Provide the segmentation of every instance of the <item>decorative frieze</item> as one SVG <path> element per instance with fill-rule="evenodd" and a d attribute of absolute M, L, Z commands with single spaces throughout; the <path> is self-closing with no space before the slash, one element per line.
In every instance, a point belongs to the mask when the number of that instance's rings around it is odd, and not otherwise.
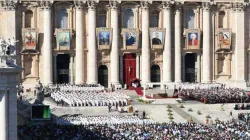
<path fill-rule="evenodd" d="M 7 0 L 9 1 L 0 1 L 0 7 L 1 9 L 10 10 L 15 10 L 16 9 L 17 1 L 11 0 Z"/>
<path fill-rule="evenodd" d="M 243 3 L 235 2 L 237 3 L 231 3 L 231 9 L 236 12 L 236 11 L 240 12 L 244 11 L 247 5 Z"/>
<path fill-rule="evenodd" d="M 183 4 L 181 2 L 177 2 L 176 1 L 175 6 L 176 11 L 181 11 L 182 9 Z"/>

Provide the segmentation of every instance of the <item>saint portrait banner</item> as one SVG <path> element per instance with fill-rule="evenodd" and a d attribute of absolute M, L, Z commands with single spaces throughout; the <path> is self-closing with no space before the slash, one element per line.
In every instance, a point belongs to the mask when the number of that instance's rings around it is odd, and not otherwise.
<path fill-rule="evenodd" d="M 150 32 L 151 44 L 151 48 L 154 49 L 163 49 L 164 43 L 165 33 L 165 29 L 159 28 L 150 28 Z"/>
<path fill-rule="evenodd" d="M 186 48 L 189 49 L 198 49 L 196 50 L 200 49 L 200 30 L 198 29 L 186 29 L 186 42 L 187 40 L 186 45 L 187 45 Z"/>
<path fill-rule="evenodd" d="M 138 48 L 139 36 L 139 30 L 137 29 L 124 29 L 122 30 L 123 36 L 123 40 L 124 48 L 127 49 L 136 49 Z"/>
<path fill-rule="evenodd" d="M 23 39 L 22 43 L 23 41 L 23 50 L 36 50 L 37 42 L 38 42 L 37 40 L 38 36 L 37 38 L 38 34 L 37 36 L 38 33 L 36 29 L 26 28 L 22 30 Z"/>
<path fill-rule="evenodd" d="M 69 29 L 56 29 L 57 45 L 58 50 L 69 50 L 71 45 L 71 41 L 72 31 Z"/>
<path fill-rule="evenodd" d="M 110 49 L 110 47 L 112 39 L 111 36 L 112 38 L 112 29 L 108 28 L 98 28 L 96 29 L 97 33 L 98 47 L 100 50 L 105 49 Z"/>
<path fill-rule="evenodd" d="M 231 29 L 226 29 L 220 28 L 218 31 L 218 49 L 226 49 L 230 50 L 231 46 Z"/>

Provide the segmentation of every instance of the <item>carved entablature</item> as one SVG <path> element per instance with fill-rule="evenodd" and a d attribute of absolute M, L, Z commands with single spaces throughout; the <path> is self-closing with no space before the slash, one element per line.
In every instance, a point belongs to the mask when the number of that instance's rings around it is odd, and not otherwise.
<path fill-rule="evenodd" d="M 118 9 L 119 5 L 121 2 L 121 0 L 110 0 L 109 3 L 109 7 L 112 9 L 116 9 L 114 10 Z"/>
<path fill-rule="evenodd" d="M 103 52 L 98 53 L 98 62 L 101 63 L 109 63 L 110 61 L 110 57 L 108 53 L 103 51 Z"/>
<path fill-rule="evenodd" d="M 15 10 L 17 5 L 17 0 L 8 0 L 6 1 L 0 1 L 0 9 L 9 10 Z"/>
<path fill-rule="evenodd" d="M 211 3 L 209 2 L 203 2 L 202 5 L 203 10 L 206 11 L 210 11 L 211 7 Z"/>
<path fill-rule="evenodd" d="M 174 3 L 173 2 L 165 1 L 163 2 L 162 3 L 162 8 L 167 10 L 171 10 L 172 7 Z"/>
<path fill-rule="evenodd" d="M 159 62 L 162 62 L 163 61 L 162 58 L 162 54 L 160 52 L 156 51 L 151 53 L 151 59 L 150 57 L 151 61 Z"/>
<path fill-rule="evenodd" d="M 88 9 L 91 10 L 97 9 L 96 8 L 96 6 L 98 2 L 97 0 L 87 0 Z"/>
<path fill-rule="evenodd" d="M 75 0 L 74 3 L 75 9 L 78 10 L 83 10 L 85 6 L 86 1 L 84 0 L 85 1 L 81 0 Z"/>
<path fill-rule="evenodd" d="M 231 3 L 231 9 L 235 12 L 243 12 L 247 6 L 247 3 L 246 3 L 234 2 L 236 3 Z"/>
<path fill-rule="evenodd" d="M 175 2 L 175 10 L 177 11 L 181 11 L 183 7 L 183 3 L 179 2 Z"/>
<path fill-rule="evenodd" d="M 141 3 L 141 9 L 149 9 L 150 5 L 152 2 L 153 1 L 141 1 L 140 5 Z"/>

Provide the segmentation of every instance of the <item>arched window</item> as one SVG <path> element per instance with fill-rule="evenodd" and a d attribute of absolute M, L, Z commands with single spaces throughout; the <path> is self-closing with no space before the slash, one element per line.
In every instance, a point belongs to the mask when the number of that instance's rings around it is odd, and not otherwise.
<path fill-rule="evenodd" d="M 123 27 L 126 28 L 134 28 L 134 14 L 132 9 L 126 9 L 124 12 L 123 23 Z"/>
<path fill-rule="evenodd" d="M 29 10 L 25 12 L 25 28 L 31 28 L 32 26 L 33 12 L 30 10 Z"/>
<path fill-rule="evenodd" d="M 157 11 L 153 11 L 151 17 L 151 21 L 150 26 L 153 27 L 158 27 L 159 25 L 159 12 Z"/>
<path fill-rule="evenodd" d="M 219 14 L 219 22 L 218 26 L 219 28 L 223 28 L 224 27 L 225 13 L 224 11 L 220 11 Z"/>
<path fill-rule="evenodd" d="M 58 28 L 68 28 L 68 13 L 66 9 L 60 9 L 58 12 Z"/>
<path fill-rule="evenodd" d="M 190 10 L 187 11 L 186 18 L 186 28 L 191 29 L 192 28 L 196 28 L 194 27 L 195 19 L 195 15 L 194 11 L 190 9 Z"/>
<path fill-rule="evenodd" d="M 99 10 L 98 17 L 98 25 L 96 26 L 101 27 L 106 27 L 106 11 L 105 10 L 101 10 L 100 12 Z"/>

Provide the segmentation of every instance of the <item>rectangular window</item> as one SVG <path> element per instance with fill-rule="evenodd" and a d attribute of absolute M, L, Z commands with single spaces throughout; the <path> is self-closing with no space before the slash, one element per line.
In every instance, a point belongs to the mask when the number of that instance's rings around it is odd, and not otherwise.
<path fill-rule="evenodd" d="M 159 16 L 157 15 L 152 15 L 151 20 L 151 25 L 149 26 L 154 27 L 158 27 L 159 25 Z"/>
<path fill-rule="evenodd" d="M 106 27 L 106 15 L 99 15 L 98 18 L 98 27 Z"/>

